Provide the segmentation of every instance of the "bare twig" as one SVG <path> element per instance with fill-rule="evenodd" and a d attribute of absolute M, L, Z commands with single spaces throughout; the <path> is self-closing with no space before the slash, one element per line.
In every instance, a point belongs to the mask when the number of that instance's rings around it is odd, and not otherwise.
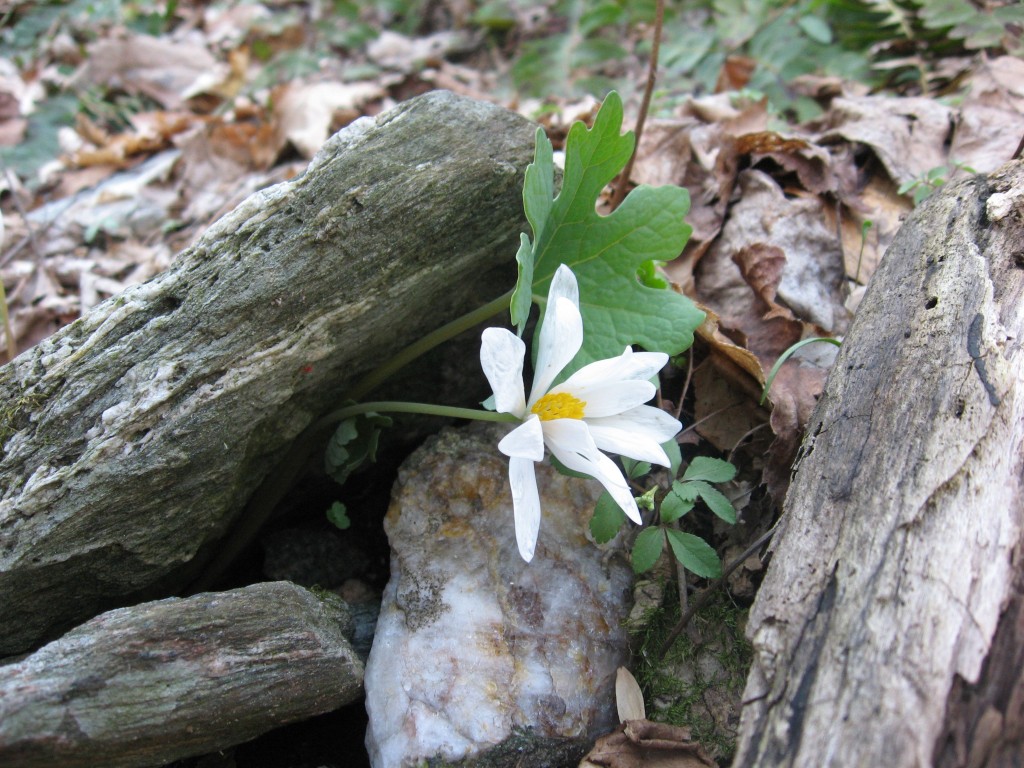
<path fill-rule="evenodd" d="M 634 150 L 626 166 L 616 181 L 610 204 L 612 210 L 616 209 L 625 198 L 634 162 L 641 139 L 648 110 L 657 75 L 657 69 L 664 18 L 664 0 L 657 0 L 654 31 L 646 85 L 635 128 L 635 141 Z"/>
<path fill-rule="evenodd" d="M 764 422 L 752 428 L 746 432 L 738 439 L 729 453 L 726 460 L 730 463 L 733 463 L 733 458 L 740 445 L 749 437 L 753 434 L 762 429 L 769 426 L 769 422 Z"/>
<path fill-rule="evenodd" d="M 690 425 L 681 431 L 677 437 L 685 434 L 693 430 L 701 424 L 711 419 L 720 414 L 740 405 L 742 403 L 738 401 L 718 409 L 706 415 L 706 416 Z"/>
<path fill-rule="evenodd" d="M 691 345 L 690 354 L 688 355 L 687 372 L 674 414 L 675 418 L 679 419 L 682 412 L 683 404 L 692 379 L 693 369 L 693 350 Z"/>

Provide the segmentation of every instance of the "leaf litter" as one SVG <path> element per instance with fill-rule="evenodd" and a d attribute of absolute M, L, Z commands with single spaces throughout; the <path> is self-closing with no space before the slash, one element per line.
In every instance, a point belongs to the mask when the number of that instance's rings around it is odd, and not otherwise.
<path fill-rule="evenodd" d="M 635 118 L 646 61 L 629 55 L 602 66 L 600 53 L 622 43 L 581 17 L 562 19 L 545 3 L 510 4 L 514 14 L 470 17 L 465 3 L 433 3 L 429 15 L 401 17 L 374 3 L 339 23 L 316 4 L 270 3 L 182 4 L 152 30 L 119 18 L 87 25 L 52 9 L 29 44 L 0 47 L 0 202 L 6 227 L 0 263 L 19 353 L 106 298 L 167 268 L 177 253 L 254 191 L 297 175 L 332 132 L 434 87 L 500 103 L 540 122 L 557 151 L 577 118 L 591 126 L 600 101 L 577 87 L 586 82 L 614 83 L 624 92 L 626 129 Z M 692 426 L 681 442 L 704 440 L 727 458 L 742 454 L 743 478 L 735 483 L 748 500 L 758 484 L 781 506 L 792 460 L 835 353 L 831 345 L 807 345 L 783 366 L 769 391 L 770 409 L 757 406 L 767 371 L 790 345 L 809 337 L 844 336 L 870 278 L 914 201 L 899 189 L 943 168 L 943 179 L 993 171 L 1013 157 L 1024 123 L 1024 60 L 982 52 L 934 66 L 928 77 L 958 85 L 956 98 L 888 95 L 836 77 L 801 75 L 789 84 L 794 96 L 816 104 L 816 116 L 802 122 L 781 119 L 764 98 L 745 90 L 758 63 L 741 55 L 722 59 L 716 93 L 674 92 L 672 80 L 658 83 L 668 94 L 647 123 L 630 179 L 636 185 L 679 185 L 689 192 L 691 236 L 683 254 L 650 256 L 668 261 L 663 273 L 707 313 L 695 346 L 663 390 L 681 389 L 676 407 Z M 526 50 L 563 58 L 560 71 L 525 72 L 514 54 Z M 617 737 L 645 750 L 663 742 L 686 743 L 686 736 L 640 733 Z M 544 97 L 507 86 L 517 73 L 550 84 Z M 755 556 L 731 580 L 758 581 L 761 563 Z M 5 33 L 34 11 L 16 3 Z M 741 522 L 764 527 L 752 503 Z M 724 551 L 743 551 L 739 541 L 728 539 Z M 579 33 L 571 44 L 558 37 L 567 30 Z M 893 72 L 908 62 L 892 59 Z M 609 214 L 605 197 L 597 211 Z"/>

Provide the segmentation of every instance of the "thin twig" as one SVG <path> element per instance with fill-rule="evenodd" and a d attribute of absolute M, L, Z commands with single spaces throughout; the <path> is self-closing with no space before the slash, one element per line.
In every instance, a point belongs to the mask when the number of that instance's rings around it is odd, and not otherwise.
<path fill-rule="evenodd" d="M 753 554 L 773 536 L 780 522 L 776 520 L 776 523 L 724 569 L 722 575 L 710 583 L 691 603 L 689 607 L 677 623 L 660 649 L 657 659 L 662 660 L 695 614 L 704 607 L 716 591 L 726 583 L 728 578 L 749 556 Z"/>
<path fill-rule="evenodd" d="M 683 404 L 691 382 L 693 371 L 693 352 L 692 345 L 688 357 L 687 373 L 674 414 L 673 414 L 678 421 L 682 412 Z"/>
<path fill-rule="evenodd" d="M 690 425 L 679 433 L 677 437 L 685 434 L 693 430 L 701 424 L 724 412 L 729 410 L 742 404 L 741 400 L 718 409 L 706 415 L 706 416 Z"/>
<path fill-rule="evenodd" d="M 664 11 L 664 0 L 657 0 L 654 32 L 648 70 L 648 74 L 643 97 L 634 131 L 635 135 L 634 151 L 617 181 L 611 199 L 610 206 L 612 210 L 616 209 L 625 198 L 634 162 L 641 139 L 645 122 L 657 76 L 657 68 L 663 27 Z"/>
<path fill-rule="evenodd" d="M 769 422 L 763 422 L 745 432 L 736 442 L 730 451 L 726 459 L 729 463 L 733 463 L 733 458 L 740 445 L 749 437 L 756 432 L 770 425 Z"/>

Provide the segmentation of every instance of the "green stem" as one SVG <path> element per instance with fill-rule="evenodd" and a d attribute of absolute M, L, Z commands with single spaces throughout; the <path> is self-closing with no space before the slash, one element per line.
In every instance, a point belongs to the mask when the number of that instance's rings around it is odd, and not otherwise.
<path fill-rule="evenodd" d="M 353 387 L 347 394 L 348 398 L 358 402 L 401 368 L 440 344 L 509 308 L 513 291 L 509 291 L 488 303 L 450 322 L 427 335 L 400 351 L 393 357 L 371 372 Z"/>
<path fill-rule="evenodd" d="M 512 415 L 476 409 L 421 403 L 394 401 L 380 401 L 354 404 L 340 409 L 325 416 L 318 422 L 317 427 L 338 423 L 352 416 L 373 412 L 411 413 L 495 422 L 516 422 L 521 420 Z"/>

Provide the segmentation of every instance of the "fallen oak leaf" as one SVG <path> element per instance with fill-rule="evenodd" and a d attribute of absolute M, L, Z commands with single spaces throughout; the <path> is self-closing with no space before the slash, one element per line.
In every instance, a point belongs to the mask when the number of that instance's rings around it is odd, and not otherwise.
<path fill-rule="evenodd" d="M 643 720 L 628 720 L 611 733 L 600 738 L 590 752 L 579 764 L 579 768 L 718 768 L 718 764 L 712 760 L 700 743 L 691 741 L 689 728 Z"/>

